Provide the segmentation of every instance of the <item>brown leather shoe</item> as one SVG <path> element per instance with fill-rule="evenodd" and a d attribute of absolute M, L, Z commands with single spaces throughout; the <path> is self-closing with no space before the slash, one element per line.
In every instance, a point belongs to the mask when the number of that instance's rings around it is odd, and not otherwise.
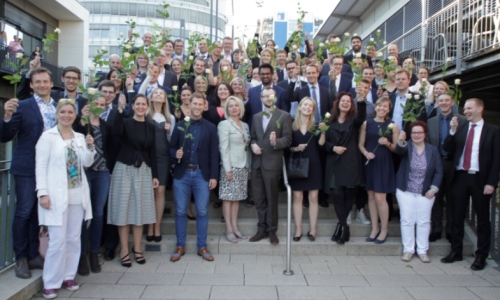
<path fill-rule="evenodd" d="M 270 233 L 269 231 L 269 235 L 270 243 L 274 245 L 275 245 L 279 244 L 279 240 L 278 237 L 277 237 L 275 232 L 271 231 Z"/>
<path fill-rule="evenodd" d="M 33 259 L 32 259 L 28 261 L 28 265 L 30 269 L 42 269 L 43 271 L 44 263 L 44 258 L 42 258 L 39 254 L 38 256 Z"/>
<path fill-rule="evenodd" d="M 18 260 L 16 260 L 15 271 L 16 277 L 20 278 L 25 279 L 31 278 L 31 272 L 29 268 L 28 263 L 26 258 L 22 258 Z"/>
<path fill-rule="evenodd" d="M 260 232 L 257 232 L 254 236 L 249 239 L 250 242 L 256 242 L 268 237 L 268 233 L 267 232 L 263 232 L 259 231 Z"/>
<path fill-rule="evenodd" d="M 170 260 L 173 262 L 179 261 L 181 258 L 185 253 L 185 248 L 178 246 L 177 247 L 175 251 L 171 256 Z"/>
<path fill-rule="evenodd" d="M 200 257 L 201 255 L 203 259 L 207 261 L 214 261 L 214 258 L 206 248 L 201 248 L 203 249 L 199 249 L 197 253 Z"/>

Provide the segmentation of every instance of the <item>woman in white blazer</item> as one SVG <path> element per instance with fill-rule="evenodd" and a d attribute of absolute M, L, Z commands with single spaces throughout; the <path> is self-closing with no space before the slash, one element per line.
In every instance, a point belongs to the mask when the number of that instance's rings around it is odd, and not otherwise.
<path fill-rule="evenodd" d="M 237 224 L 237 220 L 239 205 L 239 201 L 247 199 L 247 185 L 248 181 L 251 155 L 249 148 L 250 136 L 248 125 L 240 120 L 244 113 L 244 107 L 242 101 L 237 97 L 231 96 L 227 99 L 224 111 L 226 120 L 220 122 L 218 126 L 219 146 L 221 161 L 222 163 L 220 179 L 219 199 L 223 200 L 223 212 L 226 223 L 226 237 L 228 241 L 236 243 L 241 239 L 247 238 L 238 229 Z"/>
<path fill-rule="evenodd" d="M 95 153 L 92 135 L 85 136 L 72 130 L 72 124 L 76 117 L 76 108 L 73 99 L 60 99 L 56 111 L 57 125 L 51 129 L 44 132 L 36 145 L 36 184 L 39 201 L 38 206 L 39 223 L 48 227 L 50 238 L 44 265 L 43 278 L 44 285 L 43 296 L 48 299 L 57 297 L 57 290 L 62 286 L 71 291 L 77 290 L 79 286 L 74 280 L 77 270 L 81 251 L 80 240 L 82 220 L 92 219 L 92 213 L 88 183 L 83 169 L 92 165 Z"/>

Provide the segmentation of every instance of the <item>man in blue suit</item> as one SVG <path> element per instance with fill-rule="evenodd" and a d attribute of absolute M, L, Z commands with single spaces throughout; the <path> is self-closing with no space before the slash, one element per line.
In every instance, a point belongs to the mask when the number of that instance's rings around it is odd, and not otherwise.
<path fill-rule="evenodd" d="M 263 111 L 263 105 L 261 101 L 261 93 L 264 88 L 272 88 L 276 93 L 277 102 L 275 104 L 278 108 L 287 112 L 289 111 L 289 107 L 286 101 L 286 92 L 287 91 L 272 83 L 272 76 L 274 72 L 274 68 L 269 64 L 263 64 L 259 66 L 259 75 L 261 79 L 262 84 L 252 88 L 249 90 L 248 95 L 249 100 L 247 102 L 245 106 L 245 114 L 244 119 L 251 129 L 253 115 Z"/>
<path fill-rule="evenodd" d="M 334 55 L 330 61 L 332 67 L 329 72 L 327 76 L 322 76 L 319 81 L 319 85 L 325 88 L 329 91 L 331 99 L 336 99 L 338 93 L 343 92 L 349 92 L 351 88 L 352 82 L 352 74 L 344 72 L 343 68 L 344 64 L 344 60 L 343 56 L 339 55 Z"/>
<path fill-rule="evenodd" d="M 134 86 L 133 90 L 135 94 L 132 93 L 132 91 L 128 91 L 127 94 L 129 99 L 133 99 L 138 94 L 144 94 L 148 97 L 149 95 L 154 89 L 159 88 L 163 89 L 167 95 L 170 111 L 173 111 L 174 107 L 172 103 L 173 98 L 169 95 L 173 95 L 171 88 L 162 85 L 158 80 L 160 73 L 160 67 L 157 63 L 152 63 L 149 67 L 147 75 L 143 82 Z"/>
<path fill-rule="evenodd" d="M 378 99 L 377 90 L 376 88 L 372 87 L 372 81 L 374 77 L 374 71 L 372 67 L 367 66 L 363 68 L 362 73 L 362 79 L 366 80 L 368 81 L 370 85 L 366 95 L 366 101 L 375 104 Z M 358 87 L 354 88 L 351 88 L 350 92 L 356 99 L 357 88 Z M 367 117 L 371 115 L 367 113 Z"/>
<path fill-rule="evenodd" d="M 211 190 L 217 186 L 219 171 L 219 141 L 216 126 L 202 118 L 206 100 L 205 95 L 196 92 L 191 96 L 190 105 L 191 114 L 190 119 L 182 121 L 176 124 L 170 143 L 170 157 L 174 157 L 173 186 L 175 193 L 175 220 L 177 244 L 176 250 L 171 256 L 171 261 L 176 262 L 185 254 L 187 227 L 187 207 L 192 193 L 195 201 L 197 220 L 196 224 L 197 234 L 197 254 L 207 261 L 214 261 L 213 257 L 207 249 L 208 213 L 208 204 Z M 190 138 L 186 140 L 186 134 L 191 134 Z"/>
<path fill-rule="evenodd" d="M 8 142 L 17 136 L 17 144 L 12 156 L 11 173 L 15 179 L 15 188 L 17 200 L 15 213 L 12 227 L 13 247 L 16 254 L 16 263 L 15 272 L 17 277 L 26 279 L 31 277 L 30 269 L 43 268 L 43 259 L 39 254 L 37 202 L 35 174 L 35 146 L 43 131 L 50 129 L 56 124 L 56 102 L 51 98 L 50 94 L 53 84 L 50 71 L 45 68 L 36 68 L 31 73 L 31 81 L 30 85 L 34 92 L 33 97 L 20 101 L 14 98 L 7 101 L 4 106 L 5 113 L 2 125 L 3 129 L 0 134 L 2 142 Z"/>

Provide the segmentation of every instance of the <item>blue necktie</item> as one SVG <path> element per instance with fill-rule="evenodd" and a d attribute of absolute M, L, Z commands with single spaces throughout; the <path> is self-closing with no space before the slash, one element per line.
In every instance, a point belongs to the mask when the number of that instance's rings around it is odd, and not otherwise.
<path fill-rule="evenodd" d="M 319 123 L 321 121 L 320 108 L 320 104 L 318 100 L 318 98 L 316 92 L 316 86 L 311 86 L 311 90 L 312 98 L 316 103 L 316 108 L 315 121 Z"/>

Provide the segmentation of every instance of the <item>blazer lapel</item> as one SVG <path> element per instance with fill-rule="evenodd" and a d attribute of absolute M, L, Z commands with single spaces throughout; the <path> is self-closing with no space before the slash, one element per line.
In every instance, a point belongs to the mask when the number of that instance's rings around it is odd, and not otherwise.
<path fill-rule="evenodd" d="M 281 117 L 281 112 L 277 109 L 276 108 L 272 115 L 270 120 L 269 121 L 268 125 L 264 133 L 264 135 L 267 135 L 268 132 L 273 129 L 274 129 L 276 123 L 279 118 L 280 115 Z M 272 129 L 271 128 L 272 126 Z"/>
<path fill-rule="evenodd" d="M 489 126 L 484 121 L 483 126 L 481 133 L 480 140 L 479 150 L 482 149 L 484 149 L 484 144 L 487 139 L 486 136 L 488 134 Z"/>
<path fill-rule="evenodd" d="M 34 114 L 38 121 L 38 122 L 42 124 L 42 132 L 43 130 L 43 118 L 41 114 L 40 110 L 36 101 L 34 97 L 32 99 L 31 97 L 30 104 Z"/>

